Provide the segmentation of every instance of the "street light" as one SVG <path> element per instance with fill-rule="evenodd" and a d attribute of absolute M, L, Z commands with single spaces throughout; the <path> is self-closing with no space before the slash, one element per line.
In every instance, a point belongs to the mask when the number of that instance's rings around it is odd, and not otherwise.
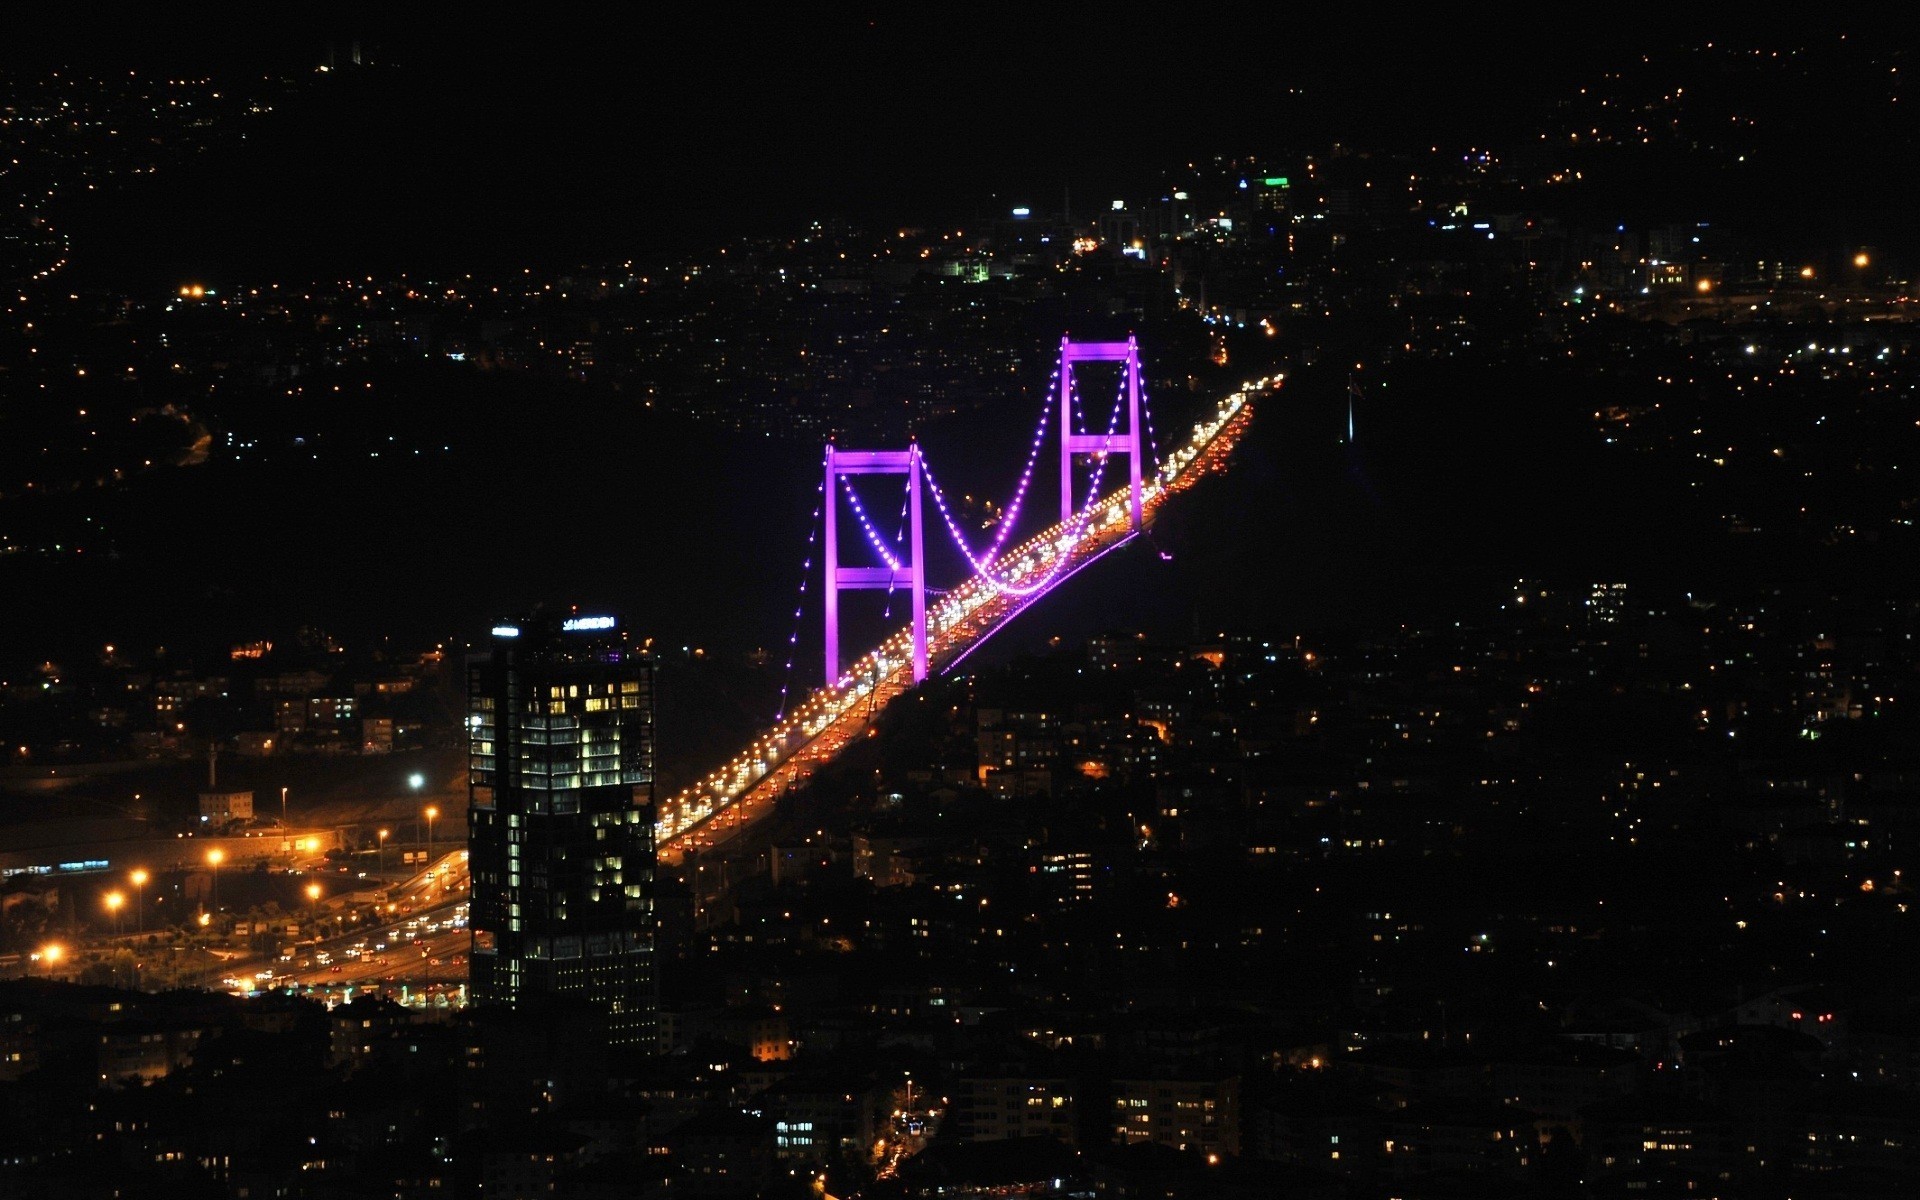
<path fill-rule="evenodd" d="M 384 845 L 390 834 L 388 829 L 382 828 L 377 831 L 377 837 L 380 860 L 380 869 L 384 875 L 385 868 Z"/>
<path fill-rule="evenodd" d="M 430 871 L 434 862 L 433 843 L 434 837 L 433 824 L 439 813 L 437 806 L 429 805 L 423 810 L 427 823 L 428 834 L 427 843 L 428 857 L 427 861 Z"/>
<path fill-rule="evenodd" d="M 282 786 L 280 790 L 281 795 L 283 852 L 291 853 L 292 847 L 288 826 L 287 806 L 288 786 Z"/>
<path fill-rule="evenodd" d="M 417 793 L 423 788 L 426 781 L 423 773 L 415 772 L 409 775 L 408 782 L 411 789 Z"/>
<path fill-rule="evenodd" d="M 112 916 L 115 936 L 120 933 L 119 922 L 120 911 L 125 901 L 124 894 L 118 891 L 110 891 L 104 897 L 104 904 Z"/>
<path fill-rule="evenodd" d="M 52 978 L 55 965 L 62 959 L 65 953 L 65 949 L 60 943 L 49 943 L 42 948 L 37 957 L 47 965 L 49 979 Z"/>
<path fill-rule="evenodd" d="M 212 869 L 212 907 L 214 911 L 218 911 L 218 887 L 219 867 L 225 856 L 224 851 L 217 848 L 209 850 L 206 857 Z"/>
<path fill-rule="evenodd" d="M 305 892 L 310 903 L 310 919 L 317 915 L 317 903 L 322 893 L 322 887 L 317 883 L 310 883 L 305 887 Z"/>
<path fill-rule="evenodd" d="M 143 932 L 144 906 L 143 902 L 144 886 L 150 877 L 148 872 L 144 869 L 136 869 L 130 873 L 130 880 L 136 890 L 136 932 Z"/>

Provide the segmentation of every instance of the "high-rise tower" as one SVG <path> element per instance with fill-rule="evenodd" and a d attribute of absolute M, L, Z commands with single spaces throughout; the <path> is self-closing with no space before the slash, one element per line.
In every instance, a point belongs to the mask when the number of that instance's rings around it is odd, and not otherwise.
<path fill-rule="evenodd" d="M 493 627 L 490 648 L 469 658 L 468 683 L 471 993 L 476 1005 L 589 1013 L 604 1024 L 608 1043 L 654 1048 L 656 1036 L 652 662 L 644 651 L 628 643 L 616 618 L 604 616 L 537 617 Z"/>

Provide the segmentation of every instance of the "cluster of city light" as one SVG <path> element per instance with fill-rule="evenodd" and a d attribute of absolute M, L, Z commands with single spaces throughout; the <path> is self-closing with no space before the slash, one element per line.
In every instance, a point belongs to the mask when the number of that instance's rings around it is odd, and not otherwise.
<path fill-rule="evenodd" d="M 656 834 L 662 845 L 731 807 L 788 765 L 796 753 L 811 748 L 824 757 L 839 749 L 865 722 L 845 720 L 865 706 L 876 712 L 881 689 L 905 687 L 911 675 L 911 631 L 903 628 L 886 638 L 872 652 L 856 661 L 834 685 L 814 690 L 798 707 L 726 764 L 662 804 Z M 1073 560 L 1091 561 L 1087 553 L 1127 530 L 1128 489 L 1100 496 L 1098 467 L 1090 499 L 1070 520 L 1046 529 L 1006 553 L 1021 577 L 1043 569 L 1042 582 L 1012 588 L 979 573 L 949 593 L 927 613 L 932 649 L 943 654 L 964 650 L 991 632 L 992 621 L 985 622 L 974 637 L 969 624 L 997 601 L 1009 615 L 1059 581 L 1062 570 Z M 1143 506 L 1152 511 L 1166 495 L 1190 482 L 1189 469 L 1215 451 L 1230 449 L 1233 438 L 1221 438 L 1247 416 L 1251 394 L 1279 386 L 1280 376 L 1253 380 L 1220 402 L 1214 416 L 1195 425 L 1192 436 L 1161 463 L 1149 482 L 1143 482 Z M 1010 510 L 1003 529 L 1012 527 Z"/>

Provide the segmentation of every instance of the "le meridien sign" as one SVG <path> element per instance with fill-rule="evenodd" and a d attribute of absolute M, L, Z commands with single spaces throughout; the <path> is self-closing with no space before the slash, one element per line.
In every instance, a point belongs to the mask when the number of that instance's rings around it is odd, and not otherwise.
<path fill-rule="evenodd" d="M 564 632 L 582 632 L 610 630 L 616 627 L 618 621 L 613 616 L 585 616 L 569 618 L 564 621 L 561 627 Z M 499 638 L 518 638 L 521 633 L 520 627 L 510 625 L 496 625 L 491 630 L 493 636 Z"/>
<path fill-rule="evenodd" d="M 110 861 L 105 859 L 91 859 L 78 861 L 0 868 L 0 877 L 11 877 L 19 875 L 73 874 L 103 872 L 110 869 Z"/>

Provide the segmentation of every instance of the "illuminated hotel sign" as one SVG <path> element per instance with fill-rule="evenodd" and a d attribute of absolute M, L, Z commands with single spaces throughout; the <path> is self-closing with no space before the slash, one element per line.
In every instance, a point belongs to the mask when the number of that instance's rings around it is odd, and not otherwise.
<path fill-rule="evenodd" d="M 9 878 L 21 875 L 78 874 L 110 871 L 110 861 L 105 859 L 88 859 L 75 861 L 0 868 L 0 878 Z"/>
<path fill-rule="evenodd" d="M 571 617 L 562 623 L 562 631 L 575 632 L 613 629 L 617 620 L 611 616 Z"/>
<path fill-rule="evenodd" d="M 519 627 L 507 625 L 497 625 L 492 628 L 492 635 L 501 638 L 517 638 L 520 634 Z"/>

